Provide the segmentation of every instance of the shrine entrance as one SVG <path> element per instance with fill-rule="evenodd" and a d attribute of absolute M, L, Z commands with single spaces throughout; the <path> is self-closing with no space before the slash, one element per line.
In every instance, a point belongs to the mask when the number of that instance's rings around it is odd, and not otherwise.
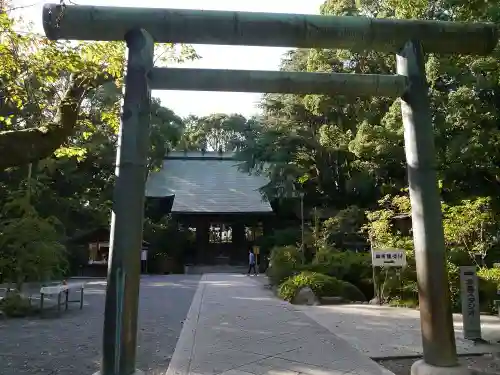
<path fill-rule="evenodd" d="M 225 223 L 209 223 L 208 229 L 209 233 L 208 240 L 208 254 L 210 254 L 216 264 L 229 264 L 238 260 L 238 254 L 243 249 L 238 249 L 233 246 L 233 232 L 232 225 Z"/>
<path fill-rule="evenodd" d="M 212 215 L 208 216 L 188 217 L 181 215 L 176 215 L 175 217 L 181 225 L 189 225 L 189 228 L 196 233 L 196 244 L 194 248 L 189 250 L 185 258 L 187 264 L 198 265 L 219 265 L 246 266 L 248 263 L 248 251 L 259 244 L 258 239 L 263 236 L 265 227 L 268 231 L 271 228 L 273 215 L 251 215 L 245 216 L 233 215 L 233 217 Z M 264 249 L 263 254 L 267 252 L 268 249 Z"/>

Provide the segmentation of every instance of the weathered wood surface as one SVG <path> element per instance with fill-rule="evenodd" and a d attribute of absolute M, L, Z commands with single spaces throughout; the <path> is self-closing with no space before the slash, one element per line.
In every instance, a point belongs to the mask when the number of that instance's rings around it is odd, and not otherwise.
<path fill-rule="evenodd" d="M 206 69 L 160 68 L 153 68 L 151 76 L 151 89 L 210 91 L 243 92 L 273 93 L 316 94 L 343 95 L 356 97 L 366 96 L 400 97 L 407 88 L 407 78 L 399 75 L 353 74 L 343 73 L 324 73 L 261 71 Z"/>
<path fill-rule="evenodd" d="M 247 12 L 165 9 L 93 6 L 66 6 L 62 7 L 58 4 L 45 4 L 43 11 L 43 23 L 46 35 L 51 39 L 90 40 L 123 40 L 126 31 L 137 28 L 144 28 L 153 36 L 156 42 L 286 47 L 350 49 L 354 51 L 369 50 L 393 53 L 399 51 L 408 40 L 420 39 L 425 52 L 476 54 L 481 55 L 490 53 L 497 44 L 497 27 L 490 23 L 463 23 L 423 20 L 377 19 L 362 17 L 254 13 Z"/>
<path fill-rule="evenodd" d="M 425 59 L 421 44 L 417 42 L 409 41 L 397 56 L 397 72 L 410 80 L 409 90 L 402 96 L 401 105 L 409 188 L 413 237 L 419 295 L 419 306 L 424 359 L 427 364 L 439 367 L 450 367 L 457 366 L 456 348 L 446 263 L 446 251 L 442 219 L 441 200 L 438 184 L 432 115 L 425 72 Z"/>
<path fill-rule="evenodd" d="M 153 66 L 154 42 L 150 35 L 142 29 L 129 30 L 125 37 L 128 49 L 128 56 L 125 80 L 125 90 L 116 158 L 116 175 L 110 236 L 110 251 L 104 317 L 103 338 L 103 351 L 100 375 L 134 374 L 135 369 L 139 288 L 140 284 L 140 252 L 142 245 L 145 182 L 147 174 L 147 156 L 149 144 L 151 94 L 149 84 L 148 75 Z"/>

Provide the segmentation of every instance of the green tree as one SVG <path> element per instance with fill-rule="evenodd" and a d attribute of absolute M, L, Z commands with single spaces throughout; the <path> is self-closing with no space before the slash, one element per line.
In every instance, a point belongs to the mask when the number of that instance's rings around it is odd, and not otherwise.
<path fill-rule="evenodd" d="M 477 197 L 473 199 L 463 200 L 452 205 L 442 202 L 444 237 L 448 256 L 451 261 L 458 264 L 476 264 L 484 266 L 488 251 L 494 248 L 498 243 L 499 226 L 496 219 L 497 215 L 491 205 L 491 199 L 487 197 Z M 411 220 L 410 214 L 411 210 L 410 199 L 405 191 L 396 196 L 387 196 L 379 201 L 379 209 L 372 211 L 368 213 L 369 223 L 367 227 L 374 246 L 380 247 L 401 248 L 413 250 L 413 243 L 410 232 L 401 227 L 398 222 L 403 217 L 407 217 Z"/>
<path fill-rule="evenodd" d="M 180 143 L 184 133 L 185 129 L 184 121 L 171 110 L 162 106 L 161 105 L 159 100 L 153 97 L 152 102 L 152 109 L 150 137 L 150 149 L 148 159 L 148 163 L 149 169 L 157 169 L 161 167 L 163 159 L 169 150 L 175 149 Z"/>
<path fill-rule="evenodd" d="M 352 206 L 340 211 L 334 216 L 324 221 L 321 226 L 317 248 L 331 248 L 344 250 L 351 245 L 359 242 L 363 242 L 363 238 L 361 235 L 361 231 L 366 219 L 364 211 L 356 206 Z"/>
<path fill-rule="evenodd" d="M 76 147 L 65 147 L 68 140 L 79 130 L 86 128 L 86 132 L 92 132 L 96 113 L 101 116 L 100 121 L 105 123 L 116 131 L 119 123 L 120 99 L 122 76 L 125 53 L 125 45 L 121 42 L 99 42 L 85 43 L 53 42 L 28 31 L 18 32 L 17 28 L 23 28 L 22 24 L 11 19 L 7 13 L 0 13 L 0 58 L 2 89 L 2 104 L 0 112 L 0 151 L 3 156 L 0 162 L 0 169 L 26 164 L 46 158 L 55 152 L 67 154 L 82 152 Z M 161 45 L 157 62 L 160 65 L 172 59 L 196 58 L 197 56 L 189 46 L 176 47 L 175 45 Z M 97 96 L 106 104 L 106 111 L 101 108 L 97 112 L 93 106 Z M 114 99 L 114 103 L 106 103 L 106 99 Z"/>
<path fill-rule="evenodd" d="M 426 65 L 435 132 L 439 175 L 442 182 L 446 199 L 461 199 L 474 195 L 484 196 L 495 195 L 499 188 L 498 175 L 499 148 L 498 105 L 498 49 L 489 57 L 468 56 L 450 56 L 428 55 Z M 362 163 L 384 184 L 390 183 L 393 189 L 384 193 L 394 192 L 405 185 L 404 174 L 403 136 L 400 110 L 398 100 L 392 104 L 386 101 L 378 111 L 371 106 L 363 105 L 374 115 L 370 116 L 363 115 L 364 121 L 359 121 L 355 137 L 350 147 Z M 458 21 L 486 21 L 499 22 L 500 10 L 498 4 L 461 1 L 425 2 L 417 0 L 403 2 L 398 0 L 378 1 L 343 1 L 329 0 L 321 7 L 324 14 L 369 15 L 380 17 L 419 18 Z M 332 53 L 348 64 L 342 66 L 342 70 L 367 73 L 394 73 L 394 56 L 371 53 L 356 54 L 344 51 L 320 51 L 311 53 L 311 62 L 327 60 Z M 316 108 L 322 108 L 326 103 L 320 101 Z"/>
<path fill-rule="evenodd" d="M 394 195 L 407 185 L 403 132 L 399 100 L 378 97 L 350 99 L 342 96 L 312 95 L 272 95 L 264 95 L 262 124 L 239 150 L 240 158 L 246 162 L 246 169 L 268 174 L 271 182 L 265 189 L 266 195 L 278 198 L 294 197 L 297 190 L 306 192 L 305 201 L 307 206 L 332 206 L 339 209 L 352 205 L 368 208 L 376 208 L 378 200 L 388 194 Z M 444 200 L 449 204 L 478 196 L 491 197 L 493 210 L 498 210 L 499 168 L 499 145 L 498 107 L 499 83 L 498 49 L 489 57 L 428 55 L 426 64 L 437 153 L 437 165 Z M 321 8 L 321 13 L 331 15 L 441 19 L 456 21 L 498 21 L 500 14 L 497 4 L 460 1 L 431 2 L 390 0 L 374 2 L 370 0 L 327 0 Z M 389 74 L 395 74 L 395 56 L 374 52 L 356 52 L 322 49 L 295 49 L 283 59 L 281 69 L 302 71 Z"/>
<path fill-rule="evenodd" d="M 248 120 L 244 117 L 238 114 L 222 114 L 218 113 L 202 117 L 190 116 L 185 119 L 185 128 L 180 141 L 178 148 L 187 151 L 202 151 L 200 150 L 226 152 L 233 151 L 237 146 L 245 137 L 245 132 L 250 125 L 252 120 Z"/>
<path fill-rule="evenodd" d="M 83 43 L 75 45 L 51 42 L 28 31 L 18 33 L 19 25 L 4 14 L 0 14 L 4 32 L 0 41 L 0 52 L 3 102 L 0 111 L 0 152 L 5 156 L 0 163 L 0 269 L 3 279 L 20 285 L 24 280 L 46 280 L 60 276 L 65 269 L 66 251 L 63 244 L 67 238 L 79 232 L 109 225 L 114 181 L 117 138 L 119 123 L 124 46 L 120 43 Z M 183 121 L 170 110 L 161 106 L 157 99 L 153 99 L 151 118 L 151 145 L 148 161 L 151 170 L 160 165 L 167 147 L 175 147 L 182 133 Z M 174 46 L 163 46 L 164 51 L 175 50 Z M 80 77 L 82 82 L 92 83 L 77 84 Z M 43 135 L 42 142 L 36 137 Z"/>
<path fill-rule="evenodd" d="M 294 197 L 297 191 L 304 191 L 306 195 L 306 204 L 310 206 L 335 206 L 342 208 L 352 204 L 367 204 L 373 201 L 374 189 L 374 182 L 370 175 L 356 159 L 349 147 L 356 130 L 356 118 L 347 110 L 346 99 L 315 96 L 269 94 L 264 96 L 262 103 L 263 113 L 261 126 L 253 130 L 253 133 L 239 150 L 239 157 L 246 162 L 246 169 L 267 173 L 270 178 L 270 183 L 264 191 L 268 196 L 278 199 Z M 311 70 L 310 55 L 314 51 L 302 50 L 294 50 L 286 56 L 282 63 L 282 70 Z M 331 101 L 326 105 L 321 104 L 320 99 Z M 332 102 L 341 101 L 337 104 Z M 354 103 L 360 105 L 364 103 Z"/>
<path fill-rule="evenodd" d="M 4 207 L 0 220 L 0 273 L 4 282 L 12 283 L 17 291 L 21 291 L 22 286 L 25 281 L 46 281 L 55 276 L 61 276 L 65 270 L 65 247 L 61 243 L 60 223 L 53 217 L 41 217 L 25 198 L 24 193 L 20 196 L 10 200 Z"/>
<path fill-rule="evenodd" d="M 468 255 L 470 261 L 482 266 L 486 266 L 486 259 L 488 252 L 498 244 L 499 227 L 497 223 L 497 218 L 491 206 L 491 198 L 479 197 L 471 200 L 463 200 L 459 204 L 451 206 L 447 205 L 443 205 L 444 216 L 443 223 L 444 227 L 446 244 L 450 250 L 457 252 L 462 252 Z"/>

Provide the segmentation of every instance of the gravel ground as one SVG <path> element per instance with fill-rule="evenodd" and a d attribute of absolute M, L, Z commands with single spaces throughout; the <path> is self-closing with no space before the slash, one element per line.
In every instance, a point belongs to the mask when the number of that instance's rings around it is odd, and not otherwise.
<path fill-rule="evenodd" d="M 82 311 L 78 309 L 78 304 L 70 305 L 70 309 L 59 317 L 46 317 L 42 319 L 8 319 L 0 320 L 0 375 L 42 374 L 61 375 L 90 375 L 99 370 L 99 366 L 102 342 L 102 331 L 104 304 L 105 281 L 94 281 L 88 284 L 85 294 L 85 304 Z M 157 375 L 166 371 L 182 327 L 182 323 L 188 311 L 199 281 L 199 276 L 175 275 L 167 276 L 148 276 L 143 278 L 141 283 L 137 359 L 137 367 L 149 375 Z"/>
<path fill-rule="evenodd" d="M 472 370 L 472 374 L 481 375 L 500 374 L 500 359 L 496 359 L 491 355 L 484 355 L 482 356 L 468 356 L 460 357 L 459 361 L 462 365 L 467 366 Z M 412 364 L 418 359 L 391 359 L 389 360 L 377 360 L 378 363 L 394 373 L 396 375 L 409 375 Z"/>

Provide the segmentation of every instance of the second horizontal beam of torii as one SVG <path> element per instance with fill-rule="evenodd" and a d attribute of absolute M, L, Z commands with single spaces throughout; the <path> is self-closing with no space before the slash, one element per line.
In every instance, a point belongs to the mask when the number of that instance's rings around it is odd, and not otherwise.
<path fill-rule="evenodd" d="M 49 39 L 94 40 L 109 41 L 122 40 L 129 30 L 141 28 L 149 32 L 157 43 L 181 43 L 314 48 L 348 49 L 354 51 L 372 50 L 382 52 L 397 53 L 408 40 L 419 40 L 427 53 L 452 53 L 482 55 L 490 53 L 496 45 L 498 39 L 496 25 L 489 23 L 464 23 L 428 20 L 381 19 L 364 17 L 261 13 L 244 12 L 118 7 L 45 4 L 43 11 L 43 24 L 46 35 Z"/>
<path fill-rule="evenodd" d="M 218 69 L 163 68 L 153 68 L 150 77 L 150 89 L 169 90 L 211 91 L 242 92 L 271 93 L 316 94 L 341 95 L 357 97 L 362 96 L 368 96 L 399 97 L 404 93 L 407 87 L 407 78 L 399 75 L 354 74 L 346 73 L 322 73 L 275 71 L 228 70 Z"/>

